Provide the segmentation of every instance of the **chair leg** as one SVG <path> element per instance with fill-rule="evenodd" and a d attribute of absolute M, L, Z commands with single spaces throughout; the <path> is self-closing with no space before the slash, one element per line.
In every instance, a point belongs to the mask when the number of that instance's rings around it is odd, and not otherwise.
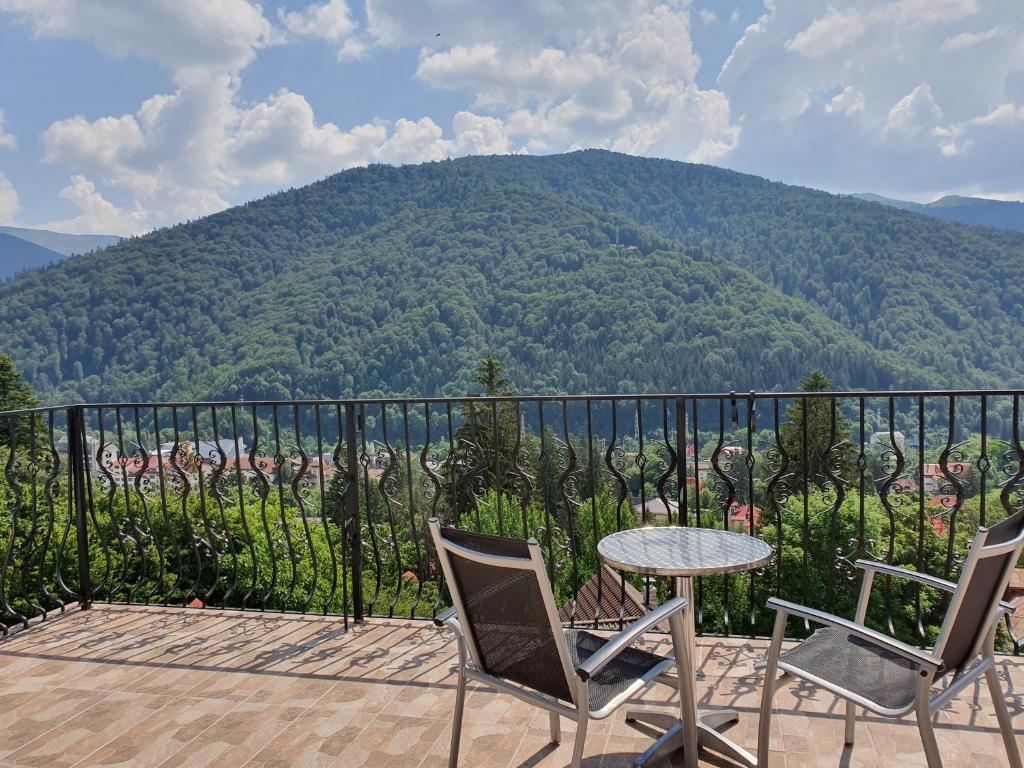
<path fill-rule="evenodd" d="M 994 665 L 990 665 L 986 670 L 985 674 L 993 704 L 1011 768 L 1022 768 L 1021 757 L 1012 726 L 1009 714 L 998 679 Z"/>
<path fill-rule="evenodd" d="M 855 739 L 855 727 L 857 712 L 857 706 L 852 702 L 847 699 L 846 703 L 845 728 L 845 745 L 853 746 Z"/>
<path fill-rule="evenodd" d="M 467 657 L 464 642 L 460 639 L 458 643 L 459 651 L 459 671 L 450 751 L 449 762 L 449 768 L 457 768 L 459 755 L 462 722 L 463 718 L 467 681 L 465 668 Z"/>
<path fill-rule="evenodd" d="M 577 721 L 577 729 L 575 738 L 573 755 L 571 765 L 572 768 L 580 768 L 582 761 L 589 718 L 585 713 L 582 713 Z"/>
<path fill-rule="evenodd" d="M 786 623 L 786 614 L 780 612 L 777 616 L 773 632 L 772 640 L 768 650 L 764 673 L 765 677 L 760 708 L 758 736 L 757 759 L 759 768 L 765 768 L 768 764 L 768 759 L 773 698 L 777 688 L 777 665 Z"/>
<path fill-rule="evenodd" d="M 927 694 L 918 696 L 916 707 L 917 722 L 923 745 L 928 768 L 942 768 L 942 763 L 932 721 L 932 714 Z"/>
<path fill-rule="evenodd" d="M 558 744 L 561 740 L 560 719 L 558 713 L 549 710 L 549 722 L 551 741 Z"/>

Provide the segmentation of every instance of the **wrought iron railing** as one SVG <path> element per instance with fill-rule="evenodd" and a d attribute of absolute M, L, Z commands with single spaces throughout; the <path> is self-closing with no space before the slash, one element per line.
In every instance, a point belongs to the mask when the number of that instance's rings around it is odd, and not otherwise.
<path fill-rule="evenodd" d="M 636 524 L 728 527 L 765 538 L 776 553 L 771 564 L 754 573 L 699 579 L 695 596 L 699 632 L 755 636 L 770 629 L 763 602 L 772 594 L 852 614 L 857 584 L 853 560 L 870 557 L 955 579 L 976 526 L 990 524 L 1024 504 L 1020 391 L 953 391 L 945 392 L 826 392 L 203 403 L 130 403 L 44 408 L 0 414 L 0 537 L 4 544 L 0 582 L 2 633 L 75 604 L 100 601 L 338 614 L 347 621 L 370 615 L 428 617 L 447 600 L 425 524 L 430 517 L 477 530 L 538 539 L 566 623 L 606 627 L 629 619 L 629 599 L 653 604 L 669 587 L 655 580 L 625 581 L 610 596 L 595 550 L 601 536 Z M 879 578 L 872 621 L 885 630 L 924 643 L 934 634 L 943 606 L 928 591 Z M 1012 635 L 1003 644 L 1020 650 Z"/>

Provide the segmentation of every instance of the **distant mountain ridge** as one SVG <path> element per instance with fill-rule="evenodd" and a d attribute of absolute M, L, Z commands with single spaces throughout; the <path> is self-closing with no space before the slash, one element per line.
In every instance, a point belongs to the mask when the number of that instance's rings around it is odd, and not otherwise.
<path fill-rule="evenodd" d="M 948 195 L 926 204 L 894 199 L 871 193 L 858 193 L 850 196 L 863 200 L 935 217 L 943 220 L 966 224 L 1024 231 L 1024 202 L 1008 201 L 952 195 Z"/>
<path fill-rule="evenodd" d="M 0 231 L 0 280 L 10 279 L 26 270 L 39 268 L 61 260 L 66 257 L 64 255 L 29 241 L 5 233 Z"/>
<path fill-rule="evenodd" d="M 0 226 L 0 234 L 10 235 L 46 248 L 64 256 L 68 256 L 85 253 L 112 245 L 120 241 L 124 238 L 115 235 L 77 234 L 70 234 L 41 229 L 6 226 Z"/>
<path fill-rule="evenodd" d="M 109 246 L 121 241 L 122 237 L 110 235 L 84 235 L 60 233 L 48 230 L 6 226 L 0 226 L 0 280 L 9 279 L 26 270 L 39 268 L 55 263 L 73 255 L 86 253 Z"/>

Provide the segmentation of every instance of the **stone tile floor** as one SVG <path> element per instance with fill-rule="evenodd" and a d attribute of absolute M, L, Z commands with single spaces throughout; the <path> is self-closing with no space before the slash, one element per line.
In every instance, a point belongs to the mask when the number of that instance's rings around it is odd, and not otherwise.
<path fill-rule="evenodd" d="M 157 607 L 97 606 L 89 611 L 74 610 L 0 642 L 0 766 L 212 766 L 441 768 L 447 764 L 454 683 L 454 644 L 426 621 L 373 620 L 345 631 L 341 619 Z M 925 766 L 913 720 L 889 721 L 871 716 L 858 721 L 857 747 L 843 749 L 842 707 L 829 695 L 797 682 L 777 695 L 769 766 Z M 472 683 L 467 705 L 460 766 L 532 766 L 554 768 L 568 765 L 574 725 L 564 720 L 562 746 L 549 744 L 547 713 Z M 761 641 L 700 639 L 701 673 L 698 688 L 702 704 L 734 707 L 742 713 L 730 736 L 750 750 L 755 748 L 761 675 L 753 669 L 763 645 Z M 938 735 L 947 766 L 1005 766 L 1007 762 L 986 689 L 971 689 L 940 713 Z M 625 723 L 621 714 L 591 725 L 585 766 L 627 766 L 649 743 L 649 734 Z M 1024 726 L 1024 659 L 1002 658 L 999 667 L 1018 729 Z M 647 693 L 643 704 L 671 708 L 669 688 L 658 686 Z M 729 766 L 729 761 L 703 754 L 701 766 Z M 677 755 L 661 759 L 659 766 L 677 765 Z"/>

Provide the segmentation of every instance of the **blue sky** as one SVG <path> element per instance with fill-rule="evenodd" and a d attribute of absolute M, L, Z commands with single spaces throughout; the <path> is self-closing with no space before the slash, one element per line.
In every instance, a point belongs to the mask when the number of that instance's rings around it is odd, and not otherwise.
<path fill-rule="evenodd" d="M 923 201 L 950 192 L 1019 199 L 1024 195 L 1024 16 L 1020 0 L 739 0 L 732 2 L 673 0 L 329 0 L 256 4 L 247 0 L 0 0 L 0 223 L 124 235 L 174 223 L 367 162 L 415 162 L 476 153 L 551 153 L 592 146 L 717 165 L 833 191 L 870 191 Z"/>

